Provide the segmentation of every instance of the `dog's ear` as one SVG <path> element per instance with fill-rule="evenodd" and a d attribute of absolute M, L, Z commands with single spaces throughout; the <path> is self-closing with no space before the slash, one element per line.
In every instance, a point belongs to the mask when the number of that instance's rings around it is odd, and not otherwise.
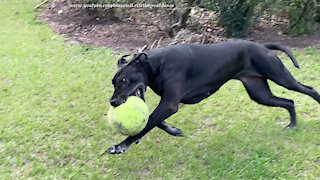
<path fill-rule="evenodd" d="M 146 61 L 148 59 L 148 55 L 145 53 L 138 53 L 140 54 L 135 54 L 134 57 L 135 62 L 140 63 Z"/>
<path fill-rule="evenodd" d="M 118 61 L 117 66 L 120 67 L 123 65 L 128 63 L 125 58 L 126 57 L 130 55 L 125 55 L 121 57 Z"/>

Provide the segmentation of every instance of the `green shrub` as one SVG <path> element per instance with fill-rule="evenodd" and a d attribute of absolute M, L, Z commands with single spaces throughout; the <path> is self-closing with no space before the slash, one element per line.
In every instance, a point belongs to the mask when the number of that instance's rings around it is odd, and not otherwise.
<path fill-rule="evenodd" d="M 248 31 L 253 24 L 259 24 L 261 16 L 267 15 L 268 16 L 277 15 L 289 19 L 289 21 L 287 33 L 291 35 L 298 35 L 311 32 L 315 29 L 315 22 L 320 20 L 320 7 L 316 4 L 320 4 L 319 0 L 318 1 L 314 0 L 294 0 L 290 1 L 274 0 L 266 0 L 262 1 L 254 0 L 209 0 L 201 0 L 202 4 L 207 8 L 218 12 L 218 20 L 220 25 L 225 28 L 227 34 L 233 37 L 245 37 L 248 35 Z"/>
<path fill-rule="evenodd" d="M 218 12 L 218 20 L 220 25 L 225 28 L 225 31 L 227 35 L 234 37 L 246 37 L 248 34 L 248 30 L 251 26 L 252 22 L 252 18 L 254 14 L 254 9 L 256 5 L 256 4 L 255 0 L 218 0 L 212 1 L 206 0 L 203 2 L 204 6 L 210 9 Z"/>
<path fill-rule="evenodd" d="M 291 2 L 289 9 L 289 17 L 290 21 L 289 28 L 287 32 L 288 34 L 293 35 L 298 35 L 311 32 L 315 30 L 316 7 L 315 5 L 316 5 L 313 0 L 295 0 Z"/>
<path fill-rule="evenodd" d="M 255 4 L 244 0 L 236 1 L 238 0 L 231 0 L 230 4 L 221 4 L 220 7 L 219 23 L 224 27 L 226 28 L 226 33 L 231 36 L 234 37 L 246 37 L 248 34 L 248 29 L 251 27 L 254 5 Z"/>
<path fill-rule="evenodd" d="M 318 22 L 320 22 L 320 0 L 318 0 L 318 2 L 316 8 L 316 16 L 315 20 Z"/>

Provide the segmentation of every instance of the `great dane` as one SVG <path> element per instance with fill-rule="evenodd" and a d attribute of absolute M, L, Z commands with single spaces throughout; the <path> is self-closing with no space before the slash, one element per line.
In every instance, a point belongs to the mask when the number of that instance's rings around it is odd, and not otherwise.
<path fill-rule="evenodd" d="M 138 96 L 143 99 L 148 85 L 155 93 L 161 97 L 160 103 L 152 113 L 146 126 L 138 135 L 128 137 L 118 145 L 113 146 L 106 151 L 106 153 L 117 154 L 124 152 L 132 143 L 137 142 L 147 133 L 156 126 L 168 133 L 174 136 L 183 136 L 182 132 L 179 128 L 168 126 L 165 122 L 166 119 L 178 111 L 179 103 L 190 104 L 196 104 L 213 94 L 224 84 L 232 79 L 240 80 L 243 84 L 251 99 L 262 105 L 277 107 L 281 107 L 287 109 L 290 115 L 290 122 L 287 128 L 293 128 L 297 126 L 296 116 L 294 104 L 292 100 L 274 96 L 271 92 L 267 81 L 268 79 L 285 88 L 305 94 L 310 96 L 320 103 L 320 94 L 310 86 L 304 85 L 298 82 L 286 68 L 278 57 L 270 50 L 278 50 L 282 51 L 288 55 L 296 67 L 300 67 L 289 49 L 279 44 L 272 43 L 264 44 L 260 44 L 247 41 L 235 41 L 221 43 L 204 45 L 196 44 L 185 44 L 156 49 L 137 54 L 132 57 L 130 61 L 126 61 L 123 56 L 118 61 L 118 69 L 112 81 L 115 91 L 110 101 L 111 105 L 115 107 L 126 101 L 127 97 L 133 95 Z"/>

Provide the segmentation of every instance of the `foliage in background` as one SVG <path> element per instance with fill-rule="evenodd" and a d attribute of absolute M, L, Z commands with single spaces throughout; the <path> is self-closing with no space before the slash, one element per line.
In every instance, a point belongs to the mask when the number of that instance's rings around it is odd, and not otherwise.
<path fill-rule="evenodd" d="M 298 35 L 311 32 L 314 31 L 315 27 L 316 7 L 315 1 L 311 0 L 293 0 L 295 1 L 291 1 L 289 8 L 289 14 L 288 14 L 290 21 L 289 28 L 287 32 L 287 33 L 291 35 Z"/>
<path fill-rule="evenodd" d="M 254 0 L 199 0 L 195 2 L 195 0 L 80 0 L 85 3 L 174 3 L 176 8 L 170 9 L 160 9 L 160 11 L 168 21 L 167 27 L 157 29 L 164 31 L 168 36 L 173 37 L 180 29 L 188 27 L 186 23 L 189 16 L 190 8 L 198 4 L 207 9 L 218 12 L 218 20 L 220 25 L 225 28 L 226 34 L 233 37 L 246 37 L 250 28 L 256 25 L 258 25 L 262 17 L 270 17 L 274 15 L 289 19 L 287 34 L 292 35 L 298 35 L 311 32 L 315 29 L 315 22 L 320 20 L 320 12 L 318 4 L 316 0 L 295 0 L 291 1 L 273 0 L 266 0 L 262 1 Z M 158 24 L 144 20 L 149 24 L 159 26 Z M 156 12 L 157 8 L 151 8 L 152 11 Z M 126 8 L 122 12 L 127 10 Z"/>
<path fill-rule="evenodd" d="M 316 11 L 316 18 L 315 18 L 317 22 L 320 22 L 320 0 L 317 0 Z"/>
<path fill-rule="evenodd" d="M 254 9 L 256 5 L 256 1 L 254 0 L 216 0 L 214 1 L 206 1 L 206 7 L 212 10 L 214 10 L 218 12 L 218 16 L 219 24 L 223 27 L 225 28 L 227 35 L 234 37 L 246 37 L 248 34 L 248 30 L 251 26 L 252 22 L 252 18 L 254 14 Z"/>
<path fill-rule="evenodd" d="M 262 16 L 270 17 L 274 15 L 280 16 L 289 19 L 289 23 L 287 33 L 290 35 L 298 35 L 311 32 L 314 30 L 315 26 L 316 9 L 316 5 L 315 1 L 311 0 L 295 0 L 291 1 L 269 0 L 260 1 L 252 0 L 229 0 L 225 1 L 221 0 L 216 0 L 212 1 L 207 0 L 203 0 L 205 6 L 209 9 L 217 11 L 220 24 L 226 28 L 226 33 L 233 37 L 244 37 L 248 35 L 248 31 L 254 24 L 258 24 Z"/>

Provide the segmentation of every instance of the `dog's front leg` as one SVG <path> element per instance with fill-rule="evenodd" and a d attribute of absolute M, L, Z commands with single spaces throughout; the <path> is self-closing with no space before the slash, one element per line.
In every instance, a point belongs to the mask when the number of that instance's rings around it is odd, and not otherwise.
<path fill-rule="evenodd" d="M 161 123 L 156 126 L 169 134 L 173 136 L 176 136 L 183 137 L 183 133 L 179 128 L 167 125 L 165 121 L 162 121 Z"/>
<path fill-rule="evenodd" d="M 150 115 L 149 120 L 146 126 L 143 131 L 142 131 L 138 134 L 134 136 L 130 136 L 120 143 L 120 144 L 113 146 L 107 150 L 106 149 L 106 153 L 113 154 L 119 154 L 125 152 L 131 144 L 138 141 L 147 133 L 156 126 L 169 117 L 176 112 L 177 112 L 179 105 L 179 101 L 175 101 L 171 100 L 161 99 L 160 103 L 159 104 L 152 114 Z"/>

